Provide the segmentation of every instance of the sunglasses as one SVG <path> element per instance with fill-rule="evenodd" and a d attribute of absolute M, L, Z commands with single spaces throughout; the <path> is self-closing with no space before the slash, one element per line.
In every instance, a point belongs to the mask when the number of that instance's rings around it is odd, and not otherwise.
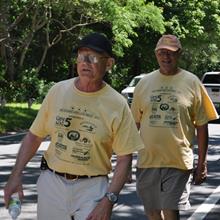
<path fill-rule="evenodd" d="M 179 50 L 177 51 L 163 50 L 159 50 L 155 53 L 159 54 L 157 55 L 161 57 L 167 56 L 172 57 L 176 56 L 179 52 Z"/>
<path fill-rule="evenodd" d="M 85 62 L 91 64 L 95 64 L 99 63 L 100 59 L 106 58 L 110 58 L 106 56 L 99 57 L 94 55 L 89 54 L 91 55 L 87 55 L 79 54 L 78 55 L 76 59 L 77 64 L 78 63 Z"/>

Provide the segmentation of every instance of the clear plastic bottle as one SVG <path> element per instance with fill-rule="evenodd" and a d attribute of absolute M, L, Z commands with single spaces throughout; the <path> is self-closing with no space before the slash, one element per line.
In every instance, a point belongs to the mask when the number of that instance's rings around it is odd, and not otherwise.
<path fill-rule="evenodd" d="M 16 220 L 19 215 L 20 215 L 21 211 L 21 202 L 19 198 L 18 193 L 14 193 L 11 197 L 10 202 L 9 200 L 9 205 L 8 209 L 9 215 L 13 218 L 11 219 Z"/>

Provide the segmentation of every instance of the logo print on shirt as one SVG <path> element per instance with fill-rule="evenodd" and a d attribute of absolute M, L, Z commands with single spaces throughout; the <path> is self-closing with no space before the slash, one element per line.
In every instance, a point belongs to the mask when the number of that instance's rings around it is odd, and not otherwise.
<path fill-rule="evenodd" d="M 79 124 L 81 125 L 80 131 L 88 132 L 89 133 L 93 133 L 94 134 L 97 127 L 96 125 L 90 122 L 86 121 L 83 122 Z"/>
<path fill-rule="evenodd" d="M 160 105 L 160 109 L 163 111 L 167 111 L 169 109 L 169 105 L 165 103 L 164 103 Z"/>
<path fill-rule="evenodd" d="M 80 133 L 77 131 L 72 131 L 74 130 L 70 131 L 67 133 L 67 138 L 70 140 L 77 141 L 80 137 Z"/>

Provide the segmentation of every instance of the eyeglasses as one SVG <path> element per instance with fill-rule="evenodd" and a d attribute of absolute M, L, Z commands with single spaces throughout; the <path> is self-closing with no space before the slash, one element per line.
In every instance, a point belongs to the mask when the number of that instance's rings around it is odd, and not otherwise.
<path fill-rule="evenodd" d="M 91 55 L 78 54 L 77 59 L 76 57 L 76 62 L 78 63 L 82 62 L 86 62 L 90 64 L 96 64 L 98 63 L 100 59 L 106 58 L 110 58 L 106 56 L 98 57 L 94 55 L 89 54 Z"/>
<path fill-rule="evenodd" d="M 178 55 L 179 51 L 175 51 L 165 50 L 158 50 L 157 52 L 158 56 L 162 56 L 161 57 L 165 56 L 174 57 L 177 53 Z"/>

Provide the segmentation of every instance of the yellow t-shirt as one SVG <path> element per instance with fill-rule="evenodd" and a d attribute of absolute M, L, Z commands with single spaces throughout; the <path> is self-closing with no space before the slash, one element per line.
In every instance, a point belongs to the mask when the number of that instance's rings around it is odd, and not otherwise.
<path fill-rule="evenodd" d="M 204 87 L 196 76 L 189 72 L 182 70 L 177 74 L 167 76 L 160 73 L 158 69 L 146 75 L 138 84 L 135 89 L 133 102 L 131 107 L 134 118 L 137 123 L 140 123 L 140 134 L 145 145 L 144 149 L 140 150 L 138 160 L 138 167 L 144 168 L 157 167 L 170 167 L 182 169 L 193 169 L 193 142 L 195 134 L 195 125 L 199 126 L 204 124 L 219 117 Z"/>
<path fill-rule="evenodd" d="M 32 133 L 40 137 L 45 137 L 50 134 L 51 142 L 45 154 L 46 159 L 50 168 L 60 172 L 64 172 L 77 175 L 105 175 L 109 173 L 111 169 L 111 157 L 113 152 L 118 155 L 127 155 L 144 147 L 140 137 L 130 110 L 124 98 L 108 85 L 96 92 L 90 93 L 80 92 L 74 85 L 75 78 L 60 82 L 51 88 L 43 102 L 37 116 L 30 129 Z"/>

